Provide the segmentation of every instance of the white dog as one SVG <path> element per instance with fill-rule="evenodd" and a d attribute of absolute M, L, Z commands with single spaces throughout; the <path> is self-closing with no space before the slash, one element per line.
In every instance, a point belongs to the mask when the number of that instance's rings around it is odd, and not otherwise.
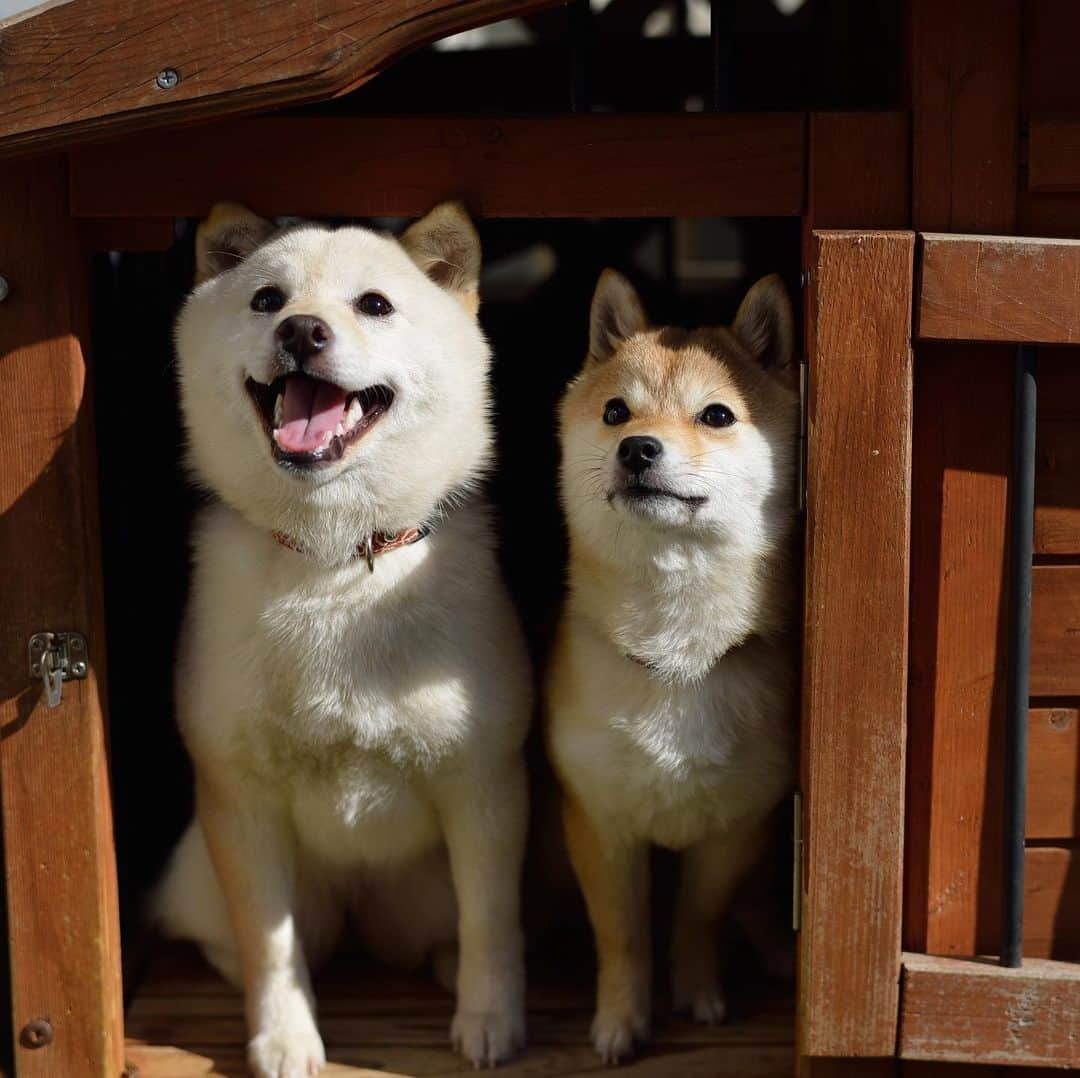
<path fill-rule="evenodd" d="M 530 670 L 519 626 L 496 567 L 490 512 L 474 488 L 492 459 L 487 376 L 491 355 L 476 321 L 479 239 L 460 206 L 440 206 L 397 240 L 362 229 L 306 225 L 281 232 L 242 207 L 220 204 L 198 231 L 198 283 L 176 326 L 181 395 L 193 474 L 219 499 L 199 516 L 193 537 L 195 568 L 177 672 L 177 716 L 196 769 L 196 818 L 182 839 L 153 900 L 158 921 L 168 933 L 197 940 L 214 966 L 245 989 L 251 1069 L 261 1078 L 314 1075 L 325 1061 L 307 970 L 332 948 L 347 915 L 368 948 L 385 961 L 415 965 L 433 955 L 438 973 L 457 982 L 457 1007 L 450 1036 L 472 1062 L 492 1064 L 513 1055 L 524 1039 L 524 976 L 518 887 L 528 812 L 522 749 L 530 714 Z"/>
<path fill-rule="evenodd" d="M 732 327 L 692 331 L 650 327 L 632 286 L 615 272 L 605 271 L 593 299 L 590 356 L 561 403 L 562 497 L 570 534 L 570 591 L 548 680 L 549 746 L 564 789 L 568 845 L 595 932 L 600 972 L 592 1042 L 606 1060 L 618 1060 L 649 1034 L 651 945 L 648 926 L 648 845 L 682 851 L 682 875 L 673 936 L 672 972 L 674 1003 L 704 1022 L 719 1021 L 727 1010 L 717 974 L 718 928 L 739 878 L 768 843 L 767 817 L 792 783 L 798 653 L 792 629 L 797 608 L 795 474 L 798 411 L 792 360 L 792 313 L 780 280 L 768 277 L 750 289 Z"/>

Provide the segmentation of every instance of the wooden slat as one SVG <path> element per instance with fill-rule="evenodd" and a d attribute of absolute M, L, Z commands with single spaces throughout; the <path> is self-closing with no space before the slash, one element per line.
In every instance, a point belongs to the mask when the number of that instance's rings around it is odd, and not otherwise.
<path fill-rule="evenodd" d="M 1080 850 L 1073 847 L 1041 846 L 1027 849 L 1025 853 L 1025 871 L 1023 937 L 1023 955 L 1027 957 L 1080 961 Z"/>
<path fill-rule="evenodd" d="M 910 219 L 910 119 L 906 112 L 869 113 L 865 112 L 813 112 L 808 119 L 807 208 L 804 223 L 809 230 L 848 228 L 893 229 L 907 227 Z"/>
<path fill-rule="evenodd" d="M 908 837 L 905 878 L 905 945 L 914 950 L 974 953 L 980 932 L 997 947 L 1000 886 L 1001 725 L 1004 674 L 1003 581 L 1010 444 L 1011 350 L 988 346 L 934 346 L 917 346 L 912 539 L 911 705 L 909 711 Z M 1020 119 L 1018 87 L 1022 44 L 1020 0 L 910 0 L 906 5 L 909 34 L 907 82 L 912 114 L 912 226 L 924 230 L 1005 234 L 1016 230 Z"/>
<path fill-rule="evenodd" d="M 924 232 L 920 238 L 920 284 L 916 325 L 919 339 L 1002 341 L 1025 341 L 1052 344 L 1080 344 L 1080 241 L 1057 239 L 1033 239 L 998 236 L 960 236 Z"/>
<path fill-rule="evenodd" d="M 914 238 L 911 233 L 819 232 L 814 237 L 810 287 L 808 493 L 803 705 L 804 881 L 800 974 L 801 1055 L 890 1055 L 895 1044 L 900 943 L 908 609 L 908 540 L 912 403 L 910 325 Z"/>
<path fill-rule="evenodd" d="M 1030 958 L 1021 969 L 1005 969 L 988 960 L 938 958 L 922 955 L 904 954 L 902 1005 L 899 1035 L 899 1053 L 903 1058 L 1018 1065 L 1080 1066 L 1080 966 Z"/>
<path fill-rule="evenodd" d="M 1038 394 L 1035 541 L 1035 552 L 1039 554 L 1080 556 L 1080 469 L 1080 348 L 1043 348 L 1038 355 Z"/>
<path fill-rule="evenodd" d="M 167 123 L 186 122 L 331 97 L 358 86 L 396 58 L 427 42 L 489 21 L 550 6 L 553 0 L 414 0 L 321 0 L 318 4 L 231 0 L 224 6 L 220 0 L 143 0 L 139 3 L 103 3 L 99 0 L 72 0 L 5 23 L 0 101 L 0 151 L 35 151 L 91 137 Z M 181 75 L 176 88 L 164 90 L 156 85 L 156 73 L 170 67 Z M 279 156 L 298 156 L 294 147 Z"/>
<path fill-rule="evenodd" d="M 912 111 L 912 222 L 917 229 L 964 232 L 979 231 L 1012 232 L 1015 223 L 1018 164 L 1019 97 L 1022 5 L 1020 0 L 910 0 L 906 5 L 910 36 L 907 79 Z"/>
<path fill-rule="evenodd" d="M 453 1008 L 452 997 L 437 987 L 427 970 L 410 975 L 340 957 L 315 978 L 319 1023 L 330 1063 L 323 1075 L 356 1078 L 378 1075 L 463 1077 L 476 1073 L 449 1045 L 448 1030 Z M 135 993 L 128 1012 L 128 1059 L 138 1067 L 140 1078 L 190 1078 L 213 1075 L 246 1076 L 243 1058 L 246 1036 L 242 998 L 204 965 L 170 948 L 151 956 L 149 975 Z M 652 1042 L 629 1067 L 633 1074 L 698 1078 L 789 1078 L 793 1068 L 793 1002 L 789 997 L 753 994 L 736 1020 L 713 1028 L 658 1013 Z M 532 968 L 527 1003 L 529 1047 L 519 1059 L 499 1069 L 510 1078 L 563 1078 L 596 1073 L 602 1066 L 587 1039 L 593 1001 L 591 971 L 584 966 L 563 972 Z"/>
<path fill-rule="evenodd" d="M 1032 613 L 1030 687 L 1033 696 L 1080 696 L 1080 565 L 1041 565 L 1034 568 L 1032 584 Z"/>
<path fill-rule="evenodd" d="M 1080 701 L 1049 707 L 1035 707 L 1029 712 L 1028 735 L 1028 767 L 1026 833 L 1028 839 L 1071 839 L 1080 837 Z"/>
<path fill-rule="evenodd" d="M 134 252 L 167 250 L 175 241 L 175 224 L 171 217 L 154 218 L 96 218 L 79 221 L 79 233 L 82 244 L 88 251 L 117 251 Z"/>
<path fill-rule="evenodd" d="M 0 641 L 0 761 L 13 1017 L 16 1040 L 28 1020 L 45 1017 L 54 1027 L 51 1045 L 33 1050 L 16 1043 L 16 1066 L 20 1078 L 68 1075 L 116 1078 L 122 1063 L 121 989 L 115 864 L 106 756 L 103 673 L 105 653 L 93 438 L 81 340 L 86 267 L 73 263 L 74 234 L 68 222 L 63 162 L 52 158 L 7 165 L 0 174 L 0 262 L 12 289 L 0 308 L 0 591 L 3 595 Z M 88 636 L 92 677 L 65 685 L 61 706 L 48 711 L 40 688 L 29 681 L 26 646 L 32 632 L 75 628 Z"/>
<path fill-rule="evenodd" d="M 1029 122 L 1027 186 L 1029 191 L 1080 191 L 1080 118 L 1073 117 L 1033 118 Z"/>
<path fill-rule="evenodd" d="M 920 345 L 916 363 L 909 747 L 908 833 L 905 884 L 905 947 L 945 954 L 971 954 L 998 946 L 1001 837 L 1001 744 L 1005 654 L 1007 476 L 1010 463 L 1011 349 L 995 347 Z"/>
<path fill-rule="evenodd" d="M 438 117 L 267 118 L 136 137 L 72 154 L 72 207 L 78 217 L 199 216 L 222 197 L 245 202 L 260 212 L 314 216 L 413 216 L 447 197 L 463 198 L 473 212 L 485 216 L 793 216 L 803 212 L 804 122 L 801 113 L 651 116 L 601 114 L 532 118 Z M 272 168 L 252 168 L 252 161 L 273 161 Z"/>

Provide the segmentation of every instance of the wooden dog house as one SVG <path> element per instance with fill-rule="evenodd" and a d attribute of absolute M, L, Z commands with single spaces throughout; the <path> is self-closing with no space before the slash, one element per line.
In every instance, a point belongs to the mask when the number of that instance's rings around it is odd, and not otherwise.
<path fill-rule="evenodd" d="M 895 109 L 875 112 L 812 111 L 651 114 L 373 116 L 279 110 L 348 94 L 410 50 L 467 27 L 552 6 L 503 0 L 322 0 L 317 4 L 232 0 L 66 0 L 0 23 L 0 590 L 0 757 L 14 1067 L 20 1078 L 235 1073 L 243 1054 L 239 1006 L 199 970 L 176 966 L 154 980 L 122 985 L 116 863 L 108 758 L 106 648 L 116 681 L 155 641 L 106 638 L 96 443 L 88 251 L 159 251 L 173 244 L 175 218 L 197 217 L 225 196 L 272 215 L 411 216 L 455 195 L 483 218 L 753 217 L 799 220 L 806 287 L 806 579 L 796 1035 L 783 1011 L 756 1016 L 743 1031 L 677 1032 L 631 1068 L 652 1074 L 979 1075 L 1000 1067 L 1080 1067 L 1080 359 L 1080 223 L 1080 93 L 1072 63 L 1080 9 L 1066 0 L 909 0 L 901 5 L 904 80 Z M 449 1006 L 399 981 L 339 982 L 322 1014 L 331 1056 L 357 1067 L 421 1074 L 458 1073 L 442 1043 Z M 1008 677 L 1010 584 L 1031 578 L 1025 830 L 1006 847 L 1007 762 L 1007 697 L 1024 684 Z M 589 986 L 543 985 L 531 1001 L 535 1046 L 511 1074 L 571 1074 L 595 1067 L 584 1040 Z M 1032 558 L 1009 532 L 1017 495 L 1015 445 L 1036 434 Z M 1012 423 L 1017 342 L 1041 346 L 1019 365 L 1038 363 L 1038 406 L 1026 428 Z M 40 675 L 55 638 L 28 654 L 32 636 L 79 633 L 55 708 Z M 999 966 L 1003 896 L 1021 879 L 1023 966 Z M 118 481 L 109 497 L 140 498 Z M 150 602 L 161 581 L 142 582 Z"/>

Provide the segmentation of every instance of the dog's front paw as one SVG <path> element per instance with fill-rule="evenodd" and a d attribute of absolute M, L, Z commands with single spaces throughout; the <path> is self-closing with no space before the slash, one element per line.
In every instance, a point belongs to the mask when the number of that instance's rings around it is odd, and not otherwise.
<path fill-rule="evenodd" d="M 700 989 L 685 997 L 676 997 L 674 1007 L 675 1011 L 688 1011 L 696 1022 L 711 1025 L 720 1025 L 727 1017 L 727 1005 L 723 991 L 718 987 Z"/>
<path fill-rule="evenodd" d="M 487 1011 L 458 1010 L 451 1024 L 451 1039 L 455 1047 L 476 1067 L 485 1066 L 493 1067 L 512 1058 L 525 1044 L 525 1019 L 521 1010 Z"/>
<path fill-rule="evenodd" d="M 601 1009 L 596 1012 L 591 1029 L 591 1038 L 594 1048 L 606 1064 L 616 1064 L 632 1055 L 637 1043 L 647 1041 L 650 1034 L 649 1021 L 646 1015 L 629 1011 L 618 1011 Z"/>
<path fill-rule="evenodd" d="M 326 1063 L 325 1051 L 320 1035 L 312 1022 L 292 1028 L 285 1028 L 259 1033 L 248 1043 L 248 1060 L 252 1073 L 258 1078 L 314 1078 Z"/>

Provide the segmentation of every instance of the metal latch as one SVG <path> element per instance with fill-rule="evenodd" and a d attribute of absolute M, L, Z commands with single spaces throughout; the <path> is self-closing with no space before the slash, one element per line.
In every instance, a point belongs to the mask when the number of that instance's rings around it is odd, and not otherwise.
<path fill-rule="evenodd" d="M 82 634 L 74 632 L 40 632 L 31 637 L 29 643 L 29 670 L 32 679 L 41 679 L 45 687 L 46 704 L 50 708 L 56 708 L 61 702 L 63 682 L 69 680 L 85 680 L 88 673 L 88 656 L 86 639 Z"/>

